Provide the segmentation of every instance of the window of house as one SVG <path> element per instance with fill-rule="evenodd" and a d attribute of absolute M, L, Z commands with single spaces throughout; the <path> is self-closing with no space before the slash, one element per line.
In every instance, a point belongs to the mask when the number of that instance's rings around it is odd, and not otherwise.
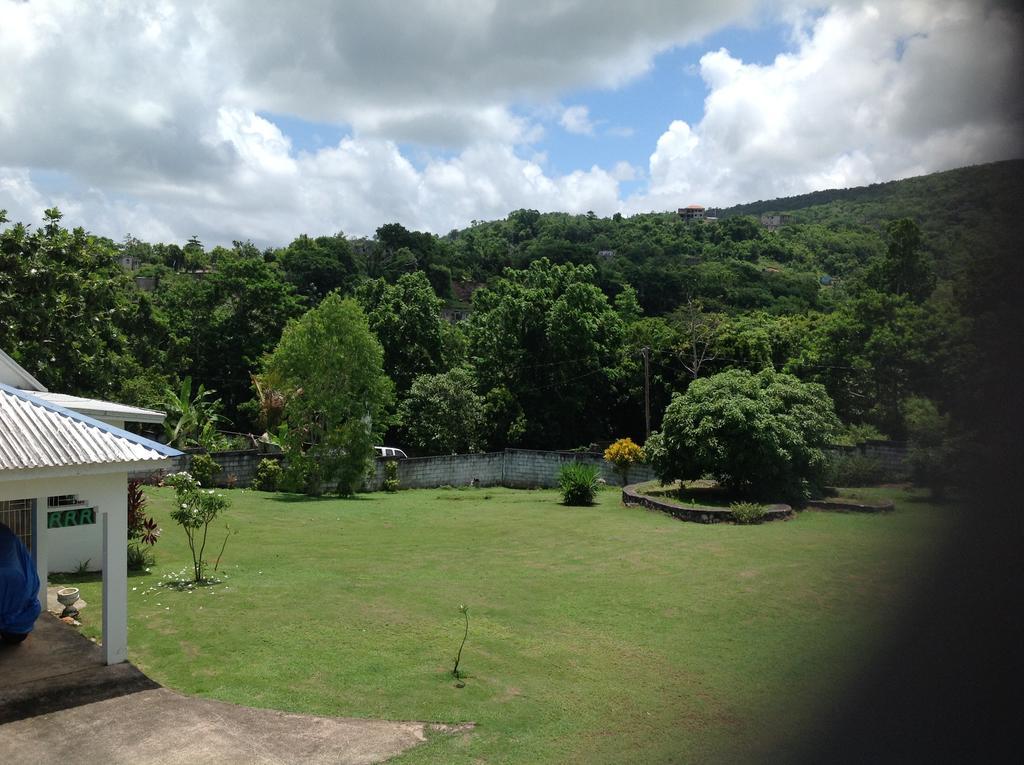
<path fill-rule="evenodd" d="M 0 522 L 7 526 L 25 545 L 31 552 L 32 546 L 32 508 L 34 503 L 33 499 L 0 500 Z"/>

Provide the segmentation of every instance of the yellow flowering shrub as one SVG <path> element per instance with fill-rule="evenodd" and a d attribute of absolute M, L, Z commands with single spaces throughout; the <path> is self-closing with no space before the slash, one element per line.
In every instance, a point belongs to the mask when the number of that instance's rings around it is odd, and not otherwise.
<path fill-rule="evenodd" d="M 632 466 L 645 460 L 643 449 L 630 438 L 626 437 L 616 441 L 607 448 L 604 453 L 604 458 L 621 477 L 624 485 L 628 482 L 629 471 Z"/>

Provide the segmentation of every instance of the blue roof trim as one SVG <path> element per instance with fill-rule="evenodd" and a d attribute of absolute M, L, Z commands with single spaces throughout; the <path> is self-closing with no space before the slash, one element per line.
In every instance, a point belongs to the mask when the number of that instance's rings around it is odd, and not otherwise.
<path fill-rule="evenodd" d="M 1 390 L 23 400 L 55 413 L 97 428 L 107 433 L 127 440 L 135 444 L 152 450 L 166 457 L 170 458 L 182 456 L 183 452 L 173 448 L 95 419 L 36 397 L 25 391 L 0 383 Z"/>

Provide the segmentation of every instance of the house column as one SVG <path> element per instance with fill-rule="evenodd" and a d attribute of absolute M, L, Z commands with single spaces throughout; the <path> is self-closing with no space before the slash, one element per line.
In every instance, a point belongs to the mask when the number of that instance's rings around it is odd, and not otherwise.
<path fill-rule="evenodd" d="M 31 551 L 40 585 L 38 596 L 44 612 L 47 608 L 48 565 L 47 498 L 46 496 L 33 499 L 31 517 L 32 547 Z"/>
<path fill-rule="evenodd" d="M 103 601 L 103 632 L 102 636 L 105 662 L 109 665 L 127 661 L 127 518 L 123 508 L 116 508 L 112 511 L 101 512 L 103 543 L 103 564 L 102 579 Z"/>

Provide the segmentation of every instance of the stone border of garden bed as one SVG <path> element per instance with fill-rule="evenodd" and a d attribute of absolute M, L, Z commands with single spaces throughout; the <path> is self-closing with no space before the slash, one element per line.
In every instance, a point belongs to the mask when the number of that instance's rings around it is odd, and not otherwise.
<path fill-rule="evenodd" d="M 875 513 L 892 512 L 895 508 L 895 503 L 891 500 L 876 502 L 855 501 L 847 499 L 837 499 L 822 498 L 809 500 L 807 504 L 809 509 L 844 512 L 854 512 Z"/>
<path fill-rule="evenodd" d="M 631 506 L 639 505 L 668 514 L 680 520 L 708 524 L 734 521 L 730 508 L 704 506 L 685 507 L 661 501 L 640 493 L 635 489 L 639 484 L 633 484 L 622 488 L 622 501 L 624 505 Z M 770 521 L 791 518 L 794 512 L 792 507 L 786 504 L 777 503 L 765 506 L 764 521 Z"/>

